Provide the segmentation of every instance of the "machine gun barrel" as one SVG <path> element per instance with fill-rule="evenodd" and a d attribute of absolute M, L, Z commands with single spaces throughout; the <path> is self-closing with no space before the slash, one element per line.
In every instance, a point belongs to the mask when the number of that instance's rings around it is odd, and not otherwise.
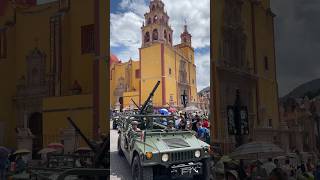
<path fill-rule="evenodd" d="M 70 117 L 67 117 L 67 118 L 71 125 L 75 128 L 76 132 L 80 134 L 80 135 L 87 144 L 93 151 L 95 153 L 97 153 L 97 150 L 94 146 L 89 140 L 82 132 L 78 127 L 73 121 Z"/>
<path fill-rule="evenodd" d="M 140 114 L 144 114 L 142 113 L 144 112 L 146 108 L 148 103 L 150 100 L 154 95 L 154 94 L 158 87 L 160 83 L 160 81 L 158 81 L 152 91 L 149 95 L 149 96 L 145 102 L 144 103 L 141 109 L 140 110 Z"/>
<path fill-rule="evenodd" d="M 140 108 L 135 101 L 131 98 L 131 100 L 138 109 L 140 110 Z"/>

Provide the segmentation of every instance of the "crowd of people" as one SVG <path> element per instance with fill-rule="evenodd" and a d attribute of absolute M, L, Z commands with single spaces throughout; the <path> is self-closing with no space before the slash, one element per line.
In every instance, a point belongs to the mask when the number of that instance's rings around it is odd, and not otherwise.
<path fill-rule="evenodd" d="M 188 113 L 190 114 L 183 113 L 185 114 L 181 113 L 180 114 L 175 116 L 175 128 L 178 129 L 186 129 L 194 131 L 196 133 L 196 137 L 200 139 L 205 142 L 209 143 L 210 141 L 210 124 L 207 116 L 203 114 L 204 115 L 198 115 L 198 113 Z"/>
<path fill-rule="evenodd" d="M 243 160 L 240 160 L 239 164 L 236 165 L 231 163 L 225 163 L 225 170 L 222 175 L 218 173 L 217 178 L 222 177 L 228 180 L 320 180 L 320 164 L 315 166 L 312 159 L 308 159 L 306 163 L 301 162 L 298 166 L 293 166 L 293 164 L 288 157 L 283 164 L 280 164 L 278 159 L 269 158 L 265 163 L 259 160 L 256 160 L 250 163 L 245 164 Z"/>
<path fill-rule="evenodd" d="M 27 161 L 22 157 L 24 156 L 20 156 L 8 155 L 10 156 L 0 157 L 0 179 L 6 179 L 7 175 L 11 173 L 20 173 L 26 170 L 27 166 Z"/>

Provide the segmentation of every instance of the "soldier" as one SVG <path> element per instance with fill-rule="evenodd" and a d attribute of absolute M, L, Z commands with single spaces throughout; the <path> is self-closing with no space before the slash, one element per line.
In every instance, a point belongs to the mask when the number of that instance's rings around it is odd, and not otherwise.
<path fill-rule="evenodd" d="M 132 128 L 134 131 L 141 131 L 138 127 L 138 122 L 137 121 L 133 121 L 131 122 Z"/>
<path fill-rule="evenodd" d="M 170 120 L 168 121 L 167 130 L 173 130 L 174 128 L 174 124 L 172 120 Z"/>

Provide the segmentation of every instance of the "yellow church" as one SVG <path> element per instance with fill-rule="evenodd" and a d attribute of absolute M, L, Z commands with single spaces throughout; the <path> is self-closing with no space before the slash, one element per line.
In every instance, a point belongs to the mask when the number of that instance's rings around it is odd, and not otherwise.
<path fill-rule="evenodd" d="M 181 33 L 181 43 L 173 46 L 173 31 L 169 23 L 169 17 L 165 10 L 165 4 L 160 0 L 152 0 L 149 5 L 149 12 L 145 13 L 145 21 L 141 28 L 142 40 L 141 47 L 136 51 L 139 51 L 139 59 L 135 60 L 130 59 L 128 62 L 121 62 L 115 55 L 111 55 L 110 78 L 110 105 L 112 109 L 133 108 L 134 106 L 132 100 L 141 106 L 148 96 L 157 81 L 160 81 L 160 85 L 155 93 L 152 104 L 156 107 L 183 107 L 182 95 L 186 95 L 189 104 L 196 103 L 197 99 L 196 65 L 195 66 L 194 51 L 192 44 L 192 37 L 187 28 L 187 25 L 184 26 L 184 32 Z"/>
<path fill-rule="evenodd" d="M 26 148 L 35 152 L 51 142 L 63 142 L 66 148 L 72 149 L 71 145 L 78 144 L 70 138 L 75 135 L 66 118 L 71 117 L 85 134 L 91 139 L 99 139 L 99 133 L 107 133 L 107 111 L 109 103 L 107 91 L 108 77 L 108 64 L 105 59 L 109 57 L 108 48 L 108 28 L 107 13 L 108 2 L 104 0 L 52 0 L 37 5 L 36 1 L 14 1 L 4 0 L 0 12 L 0 81 L 2 85 L 0 91 L 0 145 L 16 148 Z M 31 146 L 28 140 L 32 140 Z"/>

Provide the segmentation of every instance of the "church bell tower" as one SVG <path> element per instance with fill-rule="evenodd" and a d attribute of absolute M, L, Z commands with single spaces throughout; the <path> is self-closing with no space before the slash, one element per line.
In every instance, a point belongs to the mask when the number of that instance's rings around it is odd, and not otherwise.
<path fill-rule="evenodd" d="M 152 0 L 150 3 L 149 7 L 150 11 L 145 14 L 145 21 L 141 27 L 142 31 L 142 48 L 145 47 L 152 45 L 152 44 L 162 42 L 168 45 L 172 46 L 172 37 L 173 32 L 172 28 L 168 25 L 169 17 L 167 14 L 164 9 L 164 3 L 160 0 Z"/>
<path fill-rule="evenodd" d="M 192 37 L 190 33 L 188 32 L 187 25 L 184 25 L 184 31 L 180 36 L 181 40 L 181 44 L 186 45 L 190 47 L 191 47 L 191 39 Z"/>

